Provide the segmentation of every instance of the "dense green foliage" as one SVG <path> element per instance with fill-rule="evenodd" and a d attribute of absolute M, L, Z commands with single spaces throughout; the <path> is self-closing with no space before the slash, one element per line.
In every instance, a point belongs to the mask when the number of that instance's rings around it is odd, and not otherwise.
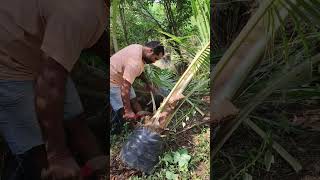
<path fill-rule="evenodd" d="M 159 33 L 158 29 L 162 31 L 167 32 L 176 36 L 185 36 L 195 33 L 195 29 L 193 25 L 189 22 L 192 15 L 192 11 L 190 7 L 192 1 L 188 0 L 170 1 L 166 0 L 156 1 L 145 1 L 137 0 L 139 1 L 127 0 L 115 0 L 112 4 L 112 28 L 115 29 L 115 34 L 119 44 L 119 48 L 122 48 L 129 44 L 136 43 L 140 43 L 142 44 L 149 40 L 154 39 L 164 39 L 164 34 Z"/>

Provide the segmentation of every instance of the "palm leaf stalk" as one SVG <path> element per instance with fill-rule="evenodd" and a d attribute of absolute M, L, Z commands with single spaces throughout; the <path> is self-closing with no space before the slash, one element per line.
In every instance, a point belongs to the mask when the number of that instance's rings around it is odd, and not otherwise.
<path fill-rule="evenodd" d="M 170 115 L 166 111 L 169 105 L 172 109 L 170 112 L 175 108 L 171 106 L 171 105 L 175 103 L 183 97 L 182 93 L 190 82 L 203 63 L 204 60 L 209 56 L 210 48 L 210 42 L 207 42 L 207 43 L 198 53 L 194 58 L 187 69 L 175 85 L 168 96 L 167 96 L 154 115 L 151 120 L 152 121 L 152 125 L 160 126 L 161 130 L 168 126 L 172 118 L 172 116 L 167 116 Z M 165 112 L 164 116 L 163 114 L 164 110 Z M 160 124 L 161 121 L 161 126 Z"/>
<path fill-rule="evenodd" d="M 173 110 L 176 109 L 176 105 L 180 99 L 181 99 L 185 96 L 181 95 L 195 75 L 203 66 L 208 65 L 209 60 L 210 48 L 210 25 L 209 27 L 210 19 L 210 13 L 209 11 L 210 1 L 206 0 L 193 0 L 192 3 L 192 8 L 194 16 L 192 16 L 192 23 L 198 28 L 202 46 L 201 48 L 194 57 L 187 69 L 182 75 L 169 94 L 164 100 L 154 115 L 151 119 L 151 124 L 148 124 L 148 126 L 152 126 L 158 130 L 162 131 L 164 129 L 168 126 L 176 112 L 178 112 Z M 160 32 L 170 36 L 173 40 L 177 41 L 180 39 L 176 37 L 164 32 Z M 191 105 L 190 100 L 187 100 Z"/>
<path fill-rule="evenodd" d="M 265 30 L 271 26 L 267 26 L 267 22 L 271 23 L 268 12 L 273 8 L 274 0 L 266 0 L 260 6 L 258 10 L 251 18 L 219 62 L 213 71 L 211 78 L 213 82 L 211 86 L 211 107 L 212 113 L 211 118 L 214 122 L 218 122 L 223 118 L 235 114 L 237 110 L 230 101 L 248 75 L 250 71 L 259 61 L 264 52 L 267 45 L 272 37 L 272 32 Z M 274 32 L 280 27 L 279 19 L 275 18 L 276 20 L 272 26 Z M 285 8 L 281 8 L 280 13 L 283 20 L 288 14 Z"/>
<path fill-rule="evenodd" d="M 232 98 L 248 75 L 253 66 L 257 64 L 263 54 L 264 53 L 268 43 L 271 39 L 273 34 L 270 30 L 271 26 L 266 23 L 275 23 L 272 26 L 274 31 L 278 30 L 280 26 L 280 22 L 278 18 L 274 18 L 276 21 L 271 22 L 267 14 L 274 4 L 275 0 L 265 0 L 256 13 L 253 17 L 252 17 L 226 52 L 213 71 L 211 78 L 213 81 L 211 91 L 213 95 L 212 98 L 212 110 L 214 111 L 221 101 Z M 287 17 L 288 13 L 286 9 L 282 7 L 279 11 L 280 12 L 281 18 L 285 19 Z"/>
<path fill-rule="evenodd" d="M 232 132 L 243 122 L 251 128 L 259 135 L 264 138 L 266 137 L 266 133 L 264 133 L 262 129 L 257 126 L 254 122 L 248 119 L 248 115 L 267 97 L 275 90 L 282 88 L 284 88 L 296 79 L 300 76 L 305 72 L 310 70 L 310 66 L 309 61 L 305 61 L 290 70 L 285 71 L 280 73 L 274 78 L 269 81 L 264 89 L 257 93 L 257 95 L 242 109 L 237 117 L 228 124 L 225 127 L 220 133 L 218 133 L 215 139 L 211 158 L 215 157 L 217 153 L 223 145 L 226 140 L 230 137 Z M 300 163 L 295 159 L 282 147 L 277 143 L 273 141 L 272 146 L 296 171 L 300 171 L 302 167 Z M 311 58 L 311 63 L 315 64 L 320 62 L 320 54 L 319 54 Z"/>
<path fill-rule="evenodd" d="M 309 5 L 310 1 L 301 1 L 297 4 L 296 0 L 275 1 L 277 0 L 265 0 L 260 6 L 256 14 L 252 17 L 217 65 L 211 77 L 213 81 L 211 91 L 212 95 L 211 104 L 212 113 L 211 118 L 216 124 L 224 118 L 235 114 L 239 110 L 229 101 L 234 99 L 237 92 L 246 79 L 252 69 L 259 61 L 263 55 L 267 46 L 271 44 L 275 34 L 281 26 L 288 15 L 296 16 L 298 15 L 302 16 L 301 7 L 310 7 Z M 239 114 L 236 118 L 229 122 L 218 132 L 213 145 L 213 150 L 211 158 L 214 158 L 217 153 L 232 134 L 244 120 L 248 126 L 261 136 L 264 137 L 265 133 L 256 125 L 251 121 L 245 121 L 250 112 L 265 98 L 274 90 L 283 84 L 275 84 L 270 83 L 266 88 L 257 95 L 257 99 L 247 106 L 241 110 Z M 301 170 L 301 165 L 277 143 L 273 143 L 272 147 L 297 171 Z M 285 83 L 287 79 L 293 78 L 289 76 L 295 73 L 294 70 L 298 71 L 301 66 L 299 66 L 289 73 L 279 77 L 273 81 Z M 319 56 L 315 56 L 313 61 L 318 61 Z M 314 13 L 311 19 L 316 22 Z M 316 5 L 318 2 L 313 1 Z M 300 9 L 295 11 L 292 9 Z M 307 62 L 303 64 L 305 66 Z"/>

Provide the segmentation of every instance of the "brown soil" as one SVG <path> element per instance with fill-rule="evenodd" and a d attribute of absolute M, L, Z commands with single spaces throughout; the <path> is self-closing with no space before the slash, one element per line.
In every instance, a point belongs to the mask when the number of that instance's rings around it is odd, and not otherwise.
<path fill-rule="evenodd" d="M 115 152 L 113 156 L 111 156 L 110 171 L 110 179 L 113 180 L 124 180 L 129 179 L 129 177 L 133 176 L 137 176 L 142 175 L 142 173 L 136 170 L 128 168 L 125 164 L 123 164 L 119 157 L 120 149 L 119 152 Z"/>

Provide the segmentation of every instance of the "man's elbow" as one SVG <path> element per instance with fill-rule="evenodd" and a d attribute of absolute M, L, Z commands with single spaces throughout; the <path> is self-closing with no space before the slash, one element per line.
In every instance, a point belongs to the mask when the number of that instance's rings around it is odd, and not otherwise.
<path fill-rule="evenodd" d="M 58 79 L 66 79 L 67 75 L 68 75 L 68 71 L 60 64 L 58 62 L 51 58 L 47 58 L 44 63 L 40 72 L 41 75 L 45 78 L 50 81 L 56 81 Z"/>
<path fill-rule="evenodd" d="M 61 91 L 64 91 L 67 77 L 68 73 L 61 65 L 52 59 L 47 59 L 44 63 L 40 72 L 36 80 L 36 87 L 39 93 L 41 94 L 47 92 L 46 93 L 50 94 L 51 98 L 55 98 L 61 95 Z M 46 92 L 42 92 L 43 91 L 44 91 Z"/>

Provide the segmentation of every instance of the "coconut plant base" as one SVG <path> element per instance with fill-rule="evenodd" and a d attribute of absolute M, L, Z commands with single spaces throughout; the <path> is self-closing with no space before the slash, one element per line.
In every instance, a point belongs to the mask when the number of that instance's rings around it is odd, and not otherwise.
<path fill-rule="evenodd" d="M 144 125 L 136 128 L 130 136 L 125 144 L 122 148 L 120 155 L 121 160 L 127 165 L 132 168 L 137 169 L 148 174 L 152 173 L 155 165 L 159 162 L 159 157 L 162 153 L 164 145 L 161 136 L 167 126 L 168 122 L 167 117 L 169 117 L 174 110 L 177 102 L 184 97 L 182 94 L 175 94 L 164 107 L 162 112 L 157 115 L 152 116 L 145 116 L 143 119 Z"/>
<path fill-rule="evenodd" d="M 155 166 L 159 161 L 159 157 L 162 153 L 164 145 L 160 134 L 147 127 L 140 127 L 135 129 L 121 150 L 120 155 L 121 160 L 128 166 L 135 169 L 139 170 L 147 174 L 151 174 Z"/>

